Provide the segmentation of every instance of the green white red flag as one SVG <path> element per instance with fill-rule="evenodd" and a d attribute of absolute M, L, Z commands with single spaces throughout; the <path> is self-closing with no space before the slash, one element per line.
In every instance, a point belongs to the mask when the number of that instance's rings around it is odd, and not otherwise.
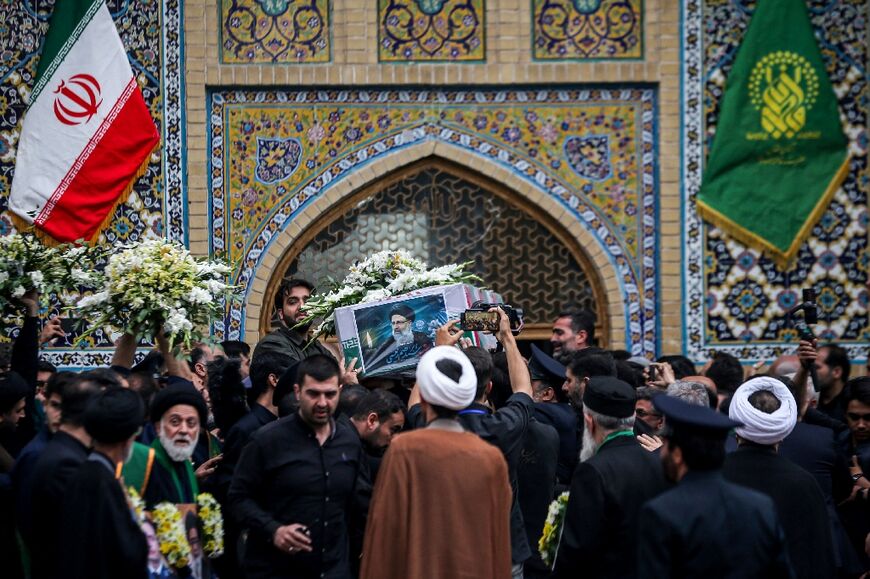
<path fill-rule="evenodd" d="M 42 53 L 18 145 L 14 177 L 9 202 L 9 209 L 28 225 L 33 225 L 58 241 L 90 240 L 97 236 L 118 203 L 125 201 L 137 177 L 144 173 L 159 136 L 132 71 L 116 27 L 104 0 L 64 0 L 56 3 Z"/>

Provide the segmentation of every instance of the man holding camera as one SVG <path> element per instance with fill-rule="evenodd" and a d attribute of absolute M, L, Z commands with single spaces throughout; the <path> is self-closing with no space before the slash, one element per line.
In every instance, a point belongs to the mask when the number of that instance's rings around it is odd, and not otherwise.
<path fill-rule="evenodd" d="M 523 575 L 523 564 L 531 555 L 517 496 L 517 469 L 527 428 L 534 409 L 533 393 L 528 368 L 519 351 L 512 329 L 510 316 L 500 307 L 492 307 L 489 312 L 499 314 L 499 324 L 496 337 L 507 355 L 512 394 L 503 407 L 494 412 L 485 402 L 491 386 L 492 360 L 489 352 L 481 348 L 469 347 L 464 350 L 474 368 L 477 381 L 477 388 L 474 403 L 458 412 L 460 424 L 467 430 L 474 433 L 501 450 L 507 462 L 511 487 L 513 495 L 510 522 L 512 561 L 512 576 L 520 579 Z M 451 333 L 458 321 L 451 321 L 436 332 L 436 345 L 457 345 L 460 341 L 463 332 Z M 419 393 L 416 388 L 409 401 L 409 421 L 413 424 L 420 425 Z"/>

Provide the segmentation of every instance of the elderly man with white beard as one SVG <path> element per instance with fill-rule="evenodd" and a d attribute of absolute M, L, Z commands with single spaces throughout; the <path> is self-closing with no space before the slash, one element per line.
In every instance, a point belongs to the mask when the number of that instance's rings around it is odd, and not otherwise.
<path fill-rule="evenodd" d="M 150 417 L 158 434 L 146 452 L 135 452 L 133 457 L 125 466 L 123 471 L 125 482 L 139 490 L 148 509 L 165 500 L 175 504 L 187 504 L 194 503 L 199 490 L 191 460 L 200 430 L 200 425 L 206 423 L 208 411 L 202 395 L 190 384 L 174 384 L 157 393 L 152 401 Z"/>
<path fill-rule="evenodd" d="M 583 395 L 584 440 L 579 464 L 573 474 L 563 533 L 554 570 L 554 577 L 632 578 L 636 576 L 637 517 L 644 503 L 668 488 L 660 462 L 655 455 L 644 450 L 634 436 L 636 394 L 629 384 L 609 375 L 590 378 Z"/>

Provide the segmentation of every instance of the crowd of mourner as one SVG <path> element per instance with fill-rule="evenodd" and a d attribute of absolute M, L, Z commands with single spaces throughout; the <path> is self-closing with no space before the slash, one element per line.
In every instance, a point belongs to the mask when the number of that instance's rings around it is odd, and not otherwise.
<path fill-rule="evenodd" d="M 870 377 L 855 377 L 845 348 L 803 340 L 791 353 L 754 368 L 721 351 L 701 366 L 678 354 L 652 360 L 596 346 L 594 315 L 578 307 L 552 313 L 552 355 L 534 346 L 524 356 L 502 309 L 495 351 L 467 344 L 455 321 L 439 327 L 410 378 L 365 377 L 327 341 L 309 341 L 301 308 L 314 288 L 304 280 L 288 280 L 281 286 L 274 305 L 281 325 L 252 348 L 243 342 L 201 343 L 177 357 L 159 335 L 154 349 L 139 361 L 136 340 L 126 334 L 117 341 L 111 366 L 81 373 L 60 371 L 40 358 L 40 347 L 64 334 L 59 320 L 41 321 L 32 294 L 22 298 L 25 318 L 0 375 L 0 560 L 5 578 L 196 578 L 471 579 L 573 577 L 606 578 L 859 578 L 870 572 Z M 186 550 L 159 539 L 173 529 L 173 513 L 180 513 Z M 221 511 L 222 529 L 218 538 L 203 512 Z M 214 506 L 202 505 L 204 493 L 214 498 Z M 179 505 L 168 514 L 159 505 Z"/>

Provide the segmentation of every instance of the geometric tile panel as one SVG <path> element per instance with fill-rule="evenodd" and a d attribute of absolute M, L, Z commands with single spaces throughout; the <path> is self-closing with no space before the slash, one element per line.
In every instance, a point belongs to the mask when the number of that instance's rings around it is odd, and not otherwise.
<path fill-rule="evenodd" d="M 380 62 L 423 62 L 428 61 L 479 62 L 485 60 L 485 43 L 486 9 L 484 0 L 378 0 L 378 53 Z"/>
<path fill-rule="evenodd" d="M 453 88 L 445 89 L 259 91 L 219 90 L 209 94 L 211 244 L 213 254 L 229 260 L 235 282 L 247 291 L 261 258 L 277 233 L 287 227 L 311 201 L 356 170 L 404 148 L 426 142 L 442 142 L 466 152 L 471 167 L 493 164 L 503 167 L 559 203 L 596 238 L 619 273 L 626 310 L 627 343 L 636 353 L 653 353 L 656 346 L 656 214 L 657 176 L 656 89 L 635 87 L 608 88 L 586 85 L 502 90 Z M 216 334 L 234 339 L 244 333 L 243 303 L 228 305 L 227 319 L 215 329 Z"/>
<path fill-rule="evenodd" d="M 849 174 L 789 268 L 782 268 L 697 217 L 694 200 L 700 186 L 703 164 L 716 129 L 720 101 L 733 59 L 753 11 L 754 4 L 744 0 L 739 2 L 684 2 L 683 133 L 684 204 L 685 348 L 688 356 L 703 360 L 711 349 L 727 351 L 745 360 L 770 359 L 785 351 L 793 352 L 797 338 L 786 317 L 786 312 L 800 300 L 802 288 L 814 288 L 818 297 L 819 321 L 814 330 L 822 342 L 834 341 L 846 347 L 854 361 L 866 359 L 870 333 L 868 317 L 868 268 L 870 261 L 867 244 L 868 214 L 868 114 L 870 110 L 870 92 L 867 81 L 867 0 L 838 0 L 811 4 L 810 15 L 825 64 L 836 94 L 851 157 Z"/>
<path fill-rule="evenodd" d="M 639 59 L 643 57 L 643 0 L 532 0 L 533 35 L 533 56 L 535 60 L 586 60 Z"/>
<path fill-rule="evenodd" d="M 151 116 L 161 135 L 160 145 L 153 153 L 144 175 L 137 180 L 128 200 L 116 209 L 111 224 L 100 236 L 101 243 L 118 244 L 138 240 L 146 230 L 182 242 L 186 242 L 186 216 L 185 157 L 182 147 L 184 120 L 181 18 L 181 0 L 142 2 L 130 0 L 109 0 L 107 5 L 114 19 Z M 54 2 L 28 1 L 0 3 L 0 21 L 5 32 L 0 31 L 0 213 L 5 212 L 13 175 L 16 150 L 27 99 L 32 86 Z M 111 341 L 99 334 L 89 340 L 90 347 L 87 352 L 72 349 L 73 335 L 63 347 L 46 349 L 43 355 L 60 367 L 87 367 L 107 364 L 111 356 Z M 4 213 L 0 218 L 0 235 L 10 232 L 12 226 Z"/>
<path fill-rule="evenodd" d="M 331 16 L 329 0 L 220 0 L 221 36 L 221 61 L 226 64 L 290 64 L 294 63 L 313 64 L 328 63 L 331 59 Z"/>

